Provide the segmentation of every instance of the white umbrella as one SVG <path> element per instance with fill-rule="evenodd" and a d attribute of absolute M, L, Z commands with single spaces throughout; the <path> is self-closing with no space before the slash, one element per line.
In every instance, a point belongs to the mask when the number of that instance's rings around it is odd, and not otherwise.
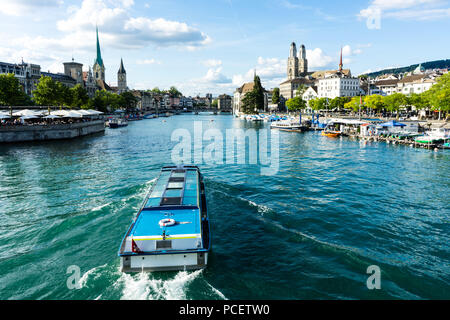
<path fill-rule="evenodd" d="M 56 115 L 50 114 L 52 115 L 48 115 L 44 117 L 42 118 L 44 119 L 58 119 L 61 117 Z"/>
<path fill-rule="evenodd" d="M 69 111 L 62 117 L 69 118 L 81 118 L 82 116 L 83 115 L 75 111 Z"/>
<path fill-rule="evenodd" d="M 80 110 L 76 110 L 77 113 L 79 113 L 84 116 L 89 116 L 96 115 L 96 113 L 94 113 L 88 110 L 84 110 L 82 109 Z"/>
<path fill-rule="evenodd" d="M 23 109 L 25 110 L 16 111 L 18 112 L 13 113 L 13 116 L 20 116 L 18 117 L 27 116 L 35 116 L 37 115 L 36 112 L 28 109 Z"/>
<path fill-rule="evenodd" d="M 98 111 L 90 109 L 86 111 L 92 112 L 91 113 L 92 115 L 96 115 L 103 114 L 103 112 Z"/>
<path fill-rule="evenodd" d="M 24 120 L 33 119 L 37 119 L 38 117 L 33 115 L 29 115 L 27 116 L 23 116 L 20 118 Z"/>
<path fill-rule="evenodd" d="M 52 112 L 49 114 L 59 116 L 64 116 L 70 111 L 64 110 L 57 110 L 55 111 L 50 111 Z"/>

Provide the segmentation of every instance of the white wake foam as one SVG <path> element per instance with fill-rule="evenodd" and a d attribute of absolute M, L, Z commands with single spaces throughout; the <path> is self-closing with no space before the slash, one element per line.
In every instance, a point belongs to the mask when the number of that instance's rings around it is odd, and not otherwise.
<path fill-rule="evenodd" d="M 158 300 L 162 299 L 167 300 L 186 300 L 186 286 L 199 276 L 202 272 L 202 270 L 198 270 L 193 272 L 180 272 L 172 279 L 165 280 L 159 279 L 155 279 L 151 273 L 140 273 L 136 275 L 124 274 L 120 277 L 119 281 L 123 286 L 122 295 L 121 299 L 126 300 Z"/>

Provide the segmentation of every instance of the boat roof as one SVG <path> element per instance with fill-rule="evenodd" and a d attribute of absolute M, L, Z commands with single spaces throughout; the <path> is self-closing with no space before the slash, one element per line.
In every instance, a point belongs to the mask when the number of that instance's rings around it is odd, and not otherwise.
<path fill-rule="evenodd" d="M 147 201 L 144 207 L 144 210 L 153 210 L 157 208 L 163 208 L 171 206 L 187 206 L 199 208 L 199 168 L 183 166 L 184 167 L 165 167 L 163 168 L 159 177 L 148 196 Z"/>
<path fill-rule="evenodd" d="M 130 234 L 133 237 L 138 237 L 154 235 L 161 235 L 163 228 L 158 223 L 163 219 L 173 219 L 176 221 L 175 225 L 166 228 L 166 232 L 171 235 L 190 234 L 196 234 L 200 233 L 201 225 L 200 202 L 200 174 L 198 168 L 193 166 L 184 166 L 180 167 L 164 167 L 159 177 L 145 201 L 146 202 L 133 227 Z"/>

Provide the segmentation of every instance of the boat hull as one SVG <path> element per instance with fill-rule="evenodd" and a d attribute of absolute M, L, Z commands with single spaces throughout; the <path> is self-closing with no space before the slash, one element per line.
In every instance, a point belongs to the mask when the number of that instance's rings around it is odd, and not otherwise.
<path fill-rule="evenodd" d="M 172 271 L 197 270 L 207 268 L 208 256 L 208 252 L 183 252 L 179 253 L 151 254 L 144 254 L 140 255 L 138 254 L 131 256 L 123 256 L 120 258 L 121 268 L 121 272 L 135 272 Z"/>
<path fill-rule="evenodd" d="M 330 137 L 334 138 L 339 136 L 340 134 L 341 133 L 333 132 L 322 132 L 322 136 Z"/>

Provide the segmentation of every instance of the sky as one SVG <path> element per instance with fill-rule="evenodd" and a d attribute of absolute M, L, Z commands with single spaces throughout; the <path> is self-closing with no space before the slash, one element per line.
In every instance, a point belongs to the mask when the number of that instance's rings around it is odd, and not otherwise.
<path fill-rule="evenodd" d="M 408 66 L 416 63 L 450 58 L 450 45 L 448 34 L 450 27 L 450 0 L 378 0 L 342 1 L 258 0 L 147 0 L 0 0 L 0 61 L 12 63 L 26 62 L 40 64 L 42 71 L 63 72 L 63 62 L 74 60 L 83 64 L 84 71 L 93 65 L 96 53 L 95 27 L 98 26 L 103 59 L 106 69 L 106 81 L 113 86 L 117 84 L 117 72 L 123 57 L 129 89 L 167 89 L 174 85 L 186 96 L 231 93 L 245 82 L 252 80 L 255 69 L 266 89 L 277 87 L 286 79 L 286 65 L 291 42 L 306 46 L 310 70 L 338 69 L 340 50 L 343 50 L 344 68 L 350 68 L 353 75 L 393 67 Z"/>

